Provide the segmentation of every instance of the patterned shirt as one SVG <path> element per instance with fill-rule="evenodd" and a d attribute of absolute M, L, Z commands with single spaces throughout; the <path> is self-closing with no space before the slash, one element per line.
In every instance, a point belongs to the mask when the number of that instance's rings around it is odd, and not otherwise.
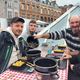
<path fill-rule="evenodd" d="M 80 51 L 80 36 L 79 38 L 77 34 L 73 34 L 72 30 L 69 28 L 64 30 L 58 31 L 56 31 L 48 34 L 50 34 L 49 40 L 50 38 L 56 40 L 64 38 L 66 42 L 68 47 L 72 50 L 76 50 Z"/>

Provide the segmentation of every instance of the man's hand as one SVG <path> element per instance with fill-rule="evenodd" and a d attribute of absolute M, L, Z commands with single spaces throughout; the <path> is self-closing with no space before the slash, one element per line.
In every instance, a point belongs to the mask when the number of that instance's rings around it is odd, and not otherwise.
<path fill-rule="evenodd" d="M 64 51 L 64 53 L 62 57 L 60 58 L 61 60 L 66 59 L 72 58 L 71 53 L 70 55 L 70 51 L 67 47 Z"/>
<path fill-rule="evenodd" d="M 42 38 L 42 35 L 34 34 L 33 36 L 35 39 L 38 38 Z"/>
<path fill-rule="evenodd" d="M 73 57 L 70 55 L 64 54 L 60 59 L 60 60 L 67 59 L 69 59 Z"/>
<path fill-rule="evenodd" d="M 71 51 L 71 55 L 78 55 L 79 53 L 80 52 L 76 50 L 72 52 Z"/>
<path fill-rule="evenodd" d="M 44 34 L 37 34 L 33 35 L 35 39 L 36 38 L 43 38 L 48 39 L 50 36 L 50 34 L 48 33 Z"/>

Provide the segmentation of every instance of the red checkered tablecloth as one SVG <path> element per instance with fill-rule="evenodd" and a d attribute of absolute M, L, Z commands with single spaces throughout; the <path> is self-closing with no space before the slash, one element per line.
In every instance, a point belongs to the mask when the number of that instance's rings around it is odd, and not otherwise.
<path fill-rule="evenodd" d="M 36 77 L 38 74 L 35 70 L 33 73 L 27 73 L 19 72 L 12 70 L 9 69 L 7 70 L 1 74 L 0 75 L 0 80 L 37 80 Z M 67 68 L 63 70 L 58 69 L 60 70 L 58 70 L 59 78 L 58 80 L 68 80 L 68 62 L 67 64 Z"/>
<path fill-rule="evenodd" d="M 6 70 L 4 73 L 0 74 L 0 80 L 38 80 L 36 78 L 37 72 L 29 73 L 23 73 L 10 70 Z M 58 70 L 58 73 L 60 78 L 57 80 L 67 80 L 68 76 L 67 78 L 68 74 L 68 70 L 66 69 L 64 70 Z"/>
<path fill-rule="evenodd" d="M 24 73 L 18 72 L 11 70 L 6 70 L 4 73 L 0 74 L 0 80 L 35 80 L 36 75 L 37 73 L 36 72 L 32 73 Z"/>
<path fill-rule="evenodd" d="M 58 80 L 68 80 L 68 70 L 58 70 L 59 78 Z"/>

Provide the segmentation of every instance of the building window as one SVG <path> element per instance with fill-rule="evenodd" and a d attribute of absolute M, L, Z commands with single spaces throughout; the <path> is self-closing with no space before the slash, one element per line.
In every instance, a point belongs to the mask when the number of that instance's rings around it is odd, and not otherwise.
<path fill-rule="evenodd" d="M 44 14 L 47 14 L 47 10 L 48 9 L 44 8 Z"/>
<path fill-rule="evenodd" d="M 8 8 L 12 8 L 12 4 L 9 0 L 8 4 Z"/>
<path fill-rule="evenodd" d="M 48 22 L 50 22 L 50 17 L 48 17 Z"/>
<path fill-rule="evenodd" d="M 35 0 L 38 2 L 40 2 L 40 0 Z"/>
<path fill-rule="evenodd" d="M 42 12 L 43 12 L 44 15 L 45 13 L 45 9 L 44 7 Z"/>
<path fill-rule="evenodd" d="M 21 9 L 24 10 L 25 9 L 25 5 L 23 4 L 21 4 Z"/>
<path fill-rule="evenodd" d="M 35 16 L 33 14 L 32 19 L 35 19 Z"/>
<path fill-rule="evenodd" d="M 51 22 L 53 22 L 53 18 L 51 18 Z"/>
<path fill-rule="evenodd" d="M 27 14 L 27 18 L 30 19 L 30 14 Z"/>
<path fill-rule="evenodd" d="M 33 13 L 36 9 L 35 10 L 35 5 L 32 5 L 32 11 Z"/>
<path fill-rule="evenodd" d="M 18 12 L 15 12 L 15 16 L 18 16 Z"/>
<path fill-rule="evenodd" d="M 40 12 L 40 10 L 39 6 L 36 6 L 36 11 L 39 12 Z"/>
<path fill-rule="evenodd" d="M 8 11 L 8 18 L 12 18 L 12 11 Z"/>
<path fill-rule="evenodd" d="M 36 17 L 37 21 L 39 19 L 39 15 L 37 15 Z"/>
<path fill-rule="evenodd" d="M 45 23 L 47 20 L 47 18 L 45 16 L 44 19 Z"/>
<path fill-rule="evenodd" d="M 45 3 L 45 1 L 42 1 L 42 3 Z"/>
<path fill-rule="evenodd" d="M 44 20 L 42 15 L 40 19 L 42 22 Z"/>

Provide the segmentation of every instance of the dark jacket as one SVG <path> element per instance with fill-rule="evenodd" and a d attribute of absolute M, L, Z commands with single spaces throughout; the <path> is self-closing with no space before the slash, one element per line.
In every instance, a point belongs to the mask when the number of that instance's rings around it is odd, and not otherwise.
<path fill-rule="evenodd" d="M 15 45 L 15 42 L 13 38 L 9 32 L 3 31 L 0 33 L 0 73 L 1 73 L 6 70 L 7 66 L 11 56 L 13 48 L 13 45 Z"/>
<path fill-rule="evenodd" d="M 80 76 L 80 62 L 79 64 L 75 64 L 73 68 L 73 72 L 78 76 Z"/>
<path fill-rule="evenodd" d="M 26 52 L 30 49 L 29 48 L 25 40 L 21 37 L 19 39 L 19 46 L 20 54 L 21 52 L 22 56 L 26 56 Z"/>

